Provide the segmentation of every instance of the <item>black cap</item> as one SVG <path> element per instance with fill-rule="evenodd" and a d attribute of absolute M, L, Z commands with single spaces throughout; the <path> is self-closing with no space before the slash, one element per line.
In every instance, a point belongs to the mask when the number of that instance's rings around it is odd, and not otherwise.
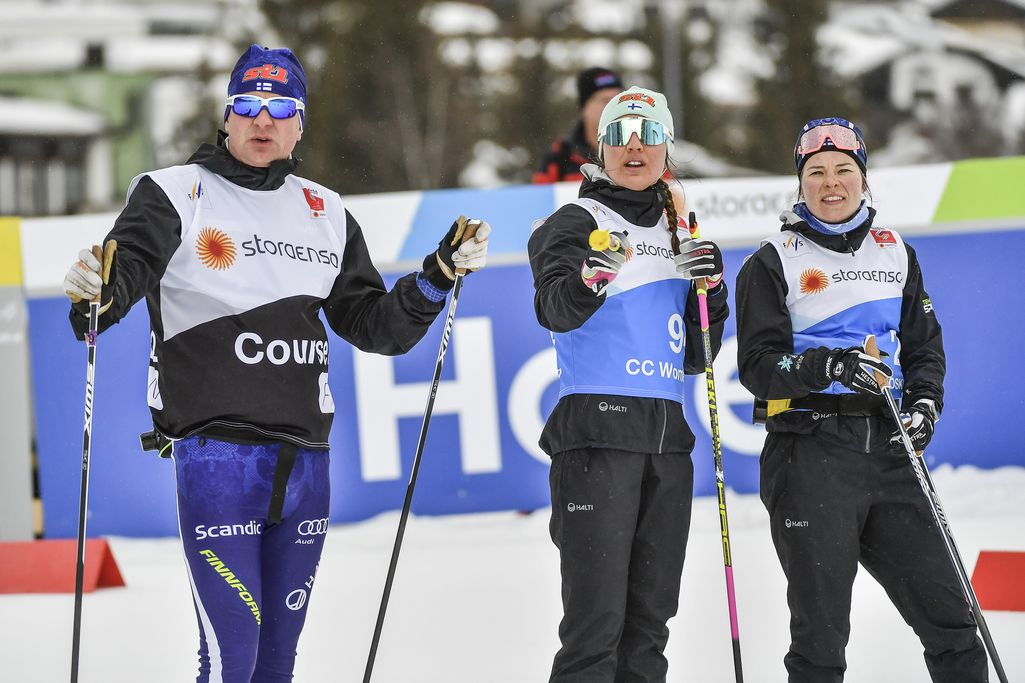
<path fill-rule="evenodd" d="M 622 81 L 617 73 L 609 69 L 601 67 L 592 67 L 579 72 L 577 79 L 578 104 L 581 108 L 596 91 L 608 88 L 624 89 Z"/>

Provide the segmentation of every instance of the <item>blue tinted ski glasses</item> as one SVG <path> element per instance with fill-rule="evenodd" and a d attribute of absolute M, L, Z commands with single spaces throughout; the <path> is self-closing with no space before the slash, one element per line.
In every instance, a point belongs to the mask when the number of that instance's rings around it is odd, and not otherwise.
<path fill-rule="evenodd" d="M 278 96 L 265 99 L 257 96 L 249 95 L 234 95 L 226 98 L 226 105 L 237 115 L 255 119 L 265 107 L 272 119 L 286 119 L 294 117 L 297 112 L 304 112 L 305 106 L 303 102 L 295 98 Z"/>
<path fill-rule="evenodd" d="M 626 146 L 634 134 L 638 135 L 638 140 L 644 145 L 660 145 L 673 138 L 661 123 L 651 119 L 636 117 L 629 117 L 616 120 L 608 124 L 599 137 L 600 141 L 606 145 L 617 147 Z"/>

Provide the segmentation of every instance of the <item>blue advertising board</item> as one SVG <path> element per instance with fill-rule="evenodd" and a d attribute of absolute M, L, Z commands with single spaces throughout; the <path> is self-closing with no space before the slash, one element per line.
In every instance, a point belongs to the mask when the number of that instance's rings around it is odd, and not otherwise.
<path fill-rule="evenodd" d="M 532 278 L 525 258 L 509 259 L 468 277 L 462 292 L 412 509 L 420 515 L 543 508 L 548 505 L 547 459 L 536 446 L 542 422 L 555 404 L 557 387 L 552 342 L 534 318 Z M 909 240 L 918 252 L 931 297 L 943 327 L 948 363 L 945 411 L 928 454 L 931 467 L 944 463 L 991 468 L 1025 463 L 1015 420 L 1025 401 L 1021 393 L 1018 346 L 1025 329 L 1020 293 L 1025 290 L 1025 275 L 1018 261 L 1025 250 L 1025 228 L 1003 232 L 918 236 Z M 331 385 L 337 412 L 331 438 L 332 522 L 351 522 L 401 507 L 439 345 L 441 317 L 424 340 L 407 355 L 394 358 L 365 355 L 333 337 L 330 352 Z M 88 525 L 89 535 L 163 536 L 177 534 L 173 464 L 139 449 L 138 434 L 151 428 L 145 396 L 149 332 L 144 305 L 99 338 Z M 76 534 L 86 348 L 70 335 L 64 298 L 30 300 L 30 337 L 40 481 L 47 537 L 72 537 Z M 739 492 L 758 491 L 758 455 L 764 431 L 750 422 L 751 397 L 737 381 L 735 323 L 729 319 L 716 373 L 727 486 Z M 686 416 L 698 438 L 694 453 L 696 495 L 711 495 L 715 490 L 703 378 L 688 377 Z M 733 277 L 752 248 L 725 250 L 727 273 Z M 403 273 L 389 273 L 389 284 Z"/>

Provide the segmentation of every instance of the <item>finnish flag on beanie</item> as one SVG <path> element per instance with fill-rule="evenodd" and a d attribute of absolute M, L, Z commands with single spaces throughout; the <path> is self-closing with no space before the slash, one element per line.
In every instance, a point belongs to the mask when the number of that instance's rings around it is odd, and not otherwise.
<path fill-rule="evenodd" d="M 240 56 L 232 71 L 226 95 L 231 96 L 255 91 L 271 93 L 300 100 L 306 105 L 307 95 L 307 79 L 303 68 L 297 56 L 288 48 L 271 49 L 253 44 Z M 226 106 L 224 117 L 226 121 L 229 110 Z"/>
<path fill-rule="evenodd" d="M 672 155 L 675 135 L 672 115 L 668 107 L 666 97 L 661 93 L 632 85 L 629 89 L 613 97 L 606 106 L 601 115 L 598 126 L 599 148 L 599 158 L 602 157 L 601 141 L 602 133 L 609 123 L 625 116 L 639 116 L 657 121 L 662 124 L 668 135 L 666 142 L 668 156 Z"/>

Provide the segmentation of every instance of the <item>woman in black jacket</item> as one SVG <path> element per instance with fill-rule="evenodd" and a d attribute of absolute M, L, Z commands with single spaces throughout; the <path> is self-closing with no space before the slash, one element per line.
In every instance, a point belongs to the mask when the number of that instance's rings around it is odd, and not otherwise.
<path fill-rule="evenodd" d="M 564 616 L 559 630 L 562 647 L 554 659 L 551 682 L 664 681 L 668 666 L 663 654 L 668 638 L 667 620 L 676 613 L 691 510 L 693 467 L 689 457 L 695 439 L 683 415 L 684 373 L 700 373 L 704 367 L 696 296 L 689 279 L 707 277 L 713 346 L 717 353 L 728 308 L 720 250 L 709 240 L 680 240 L 676 207 L 663 177 L 674 140 L 672 119 L 662 94 L 634 87 L 612 98 L 599 120 L 599 165 L 584 165 L 580 198 L 556 211 L 535 230 L 528 244 L 535 285 L 535 306 L 539 322 L 553 333 L 560 374 L 560 398 L 542 433 L 540 445 L 551 457 L 552 537 L 561 554 Z"/>
<path fill-rule="evenodd" d="M 747 260 L 736 281 L 740 381 L 756 396 L 767 401 L 767 436 L 761 457 L 761 497 L 769 513 L 773 541 L 788 582 L 792 644 L 784 660 L 792 683 L 843 681 L 852 586 L 860 562 L 884 588 L 897 608 L 922 640 L 928 669 L 935 682 L 970 683 L 987 681 L 987 660 L 972 616 L 876 381 L 876 372 L 885 375 L 908 417 L 908 431 L 917 450 L 926 448 L 942 408 L 945 361 L 940 330 L 915 252 L 896 232 L 875 225 L 876 211 L 867 204 L 867 151 L 859 128 L 842 118 L 813 119 L 801 130 L 795 150 L 801 201 L 781 216 L 782 229 Z M 866 337 L 873 335 L 885 356 L 880 360 L 865 353 Z"/>

